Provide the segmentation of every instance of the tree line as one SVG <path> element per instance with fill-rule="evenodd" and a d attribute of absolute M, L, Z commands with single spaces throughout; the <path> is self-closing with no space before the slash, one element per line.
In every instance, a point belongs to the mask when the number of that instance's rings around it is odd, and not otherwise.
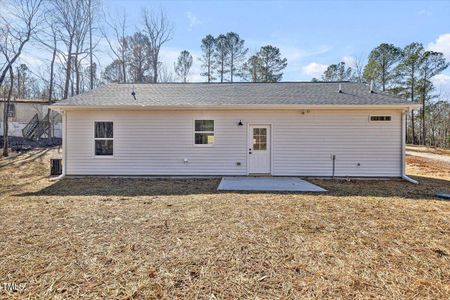
<path fill-rule="evenodd" d="M 411 110 L 408 120 L 407 133 L 407 143 L 448 147 L 450 146 L 450 104 L 437 94 L 432 79 L 437 75 L 443 72 L 449 65 L 442 52 L 428 51 L 421 43 L 413 42 L 402 48 L 389 43 L 383 43 L 374 48 L 370 53 L 365 64 L 360 59 L 356 59 L 353 68 L 344 62 L 329 65 L 322 75 L 322 81 L 352 81 L 372 83 L 375 88 L 387 93 L 407 99 L 414 103 L 420 103 L 422 106 L 420 110 Z"/>
<path fill-rule="evenodd" d="M 271 45 L 262 46 L 255 54 L 248 56 L 249 49 L 245 45 L 245 41 L 234 31 L 216 36 L 208 35 L 203 38 L 200 46 L 202 53 L 200 60 L 202 71 L 200 75 L 204 77 L 206 82 L 235 82 L 237 78 L 240 81 L 263 82 L 276 82 L 282 80 L 283 72 L 287 65 L 287 58 L 282 58 L 279 48 Z M 108 41 L 112 51 L 116 56 L 113 62 L 106 67 L 102 74 L 102 78 L 107 82 L 122 82 L 145 83 L 168 82 L 175 81 L 171 71 L 160 62 L 152 67 L 151 61 L 152 57 L 146 54 L 152 51 L 151 41 L 144 33 L 139 31 L 130 36 L 117 34 L 114 42 Z M 182 50 L 174 65 L 174 71 L 180 82 L 187 82 L 194 62 L 192 54 L 187 50 Z M 113 32 L 124 32 L 125 16 L 119 26 L 112 24 Z M 114 44 L 119 46 L 113 47 Z"/>

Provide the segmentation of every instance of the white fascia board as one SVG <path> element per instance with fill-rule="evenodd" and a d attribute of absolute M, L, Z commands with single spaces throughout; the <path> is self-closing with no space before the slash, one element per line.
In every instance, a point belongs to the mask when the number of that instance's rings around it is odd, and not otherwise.
<path fill-rule="evenodd" d="M 399 109 L 406 110 L 415 109 L 422 106 L 419 104 L 414 104 L 410 104 L 362 105 L 325 105 L 303 104 L 271 105 L 194 105 L 196 106 L 190 105 L 154 106 L 140 105 L 115 105 L 93 106 L 72 106 L 60 105 L 62 106 L 55 105 L 49 106 L 53 110 L 59 111 L 78 110 L 157 110 L 281 110 L 304 109 L 312 109 L 316 110 L 320 109 L 335 110 L 356 110 L 379 109 Z"/>

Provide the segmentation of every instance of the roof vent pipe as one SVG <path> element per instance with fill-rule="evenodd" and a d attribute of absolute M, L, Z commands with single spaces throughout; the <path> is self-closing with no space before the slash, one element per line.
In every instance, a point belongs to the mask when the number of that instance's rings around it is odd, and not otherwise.
<path fill-rule="evenodd" d="M 373 86 L 373 80 L 371 80 L 370 83 L 370 93 L 374 93 Z"/>
<path fill-rule="evenodd" d="M 342 93 L 343 92 L 342 89 L 341 83 L 339 83 L 339 91 L 337 92 Z"/>

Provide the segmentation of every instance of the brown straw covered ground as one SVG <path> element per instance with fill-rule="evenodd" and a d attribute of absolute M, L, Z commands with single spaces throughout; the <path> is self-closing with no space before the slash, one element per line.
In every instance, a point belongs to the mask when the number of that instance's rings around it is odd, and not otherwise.
<path fill-rule="evenodd" d="M 130 299 L 280 299 L 450 299 L 450 202 L 433 198 L 435 192 L 450 192 L 450 166 L 421 158 L 408 157 L 408 172 L 422 183 L 417 186 L 400 180 L 380 181 L 312 180 L 330 191 L 322 194 L 258 193 L 220 193 L 215 190 L 219 179 L 171 180 L 167 179 L 69 178 L 55 183 L 48 180 L 48 158 L 56 156 L 55 151 L 40 150 L 0 161 L 0 283 L 25 283 L 24 290 L 12 293 L 0 288 L 0 298 L 35 298 L 78 299 L 83 298 Z"/>

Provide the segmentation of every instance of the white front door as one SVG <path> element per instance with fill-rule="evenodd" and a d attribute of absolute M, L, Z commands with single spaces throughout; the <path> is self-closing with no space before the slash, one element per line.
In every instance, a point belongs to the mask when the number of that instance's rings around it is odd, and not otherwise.
<path fill-rule="evenodd" d="M 270 174 L 271 170 L 271 142 L 270 125 L 250 125 L 248 137 L 249 137 L 248 146 L 248 172 L 252 174 Z"/>

